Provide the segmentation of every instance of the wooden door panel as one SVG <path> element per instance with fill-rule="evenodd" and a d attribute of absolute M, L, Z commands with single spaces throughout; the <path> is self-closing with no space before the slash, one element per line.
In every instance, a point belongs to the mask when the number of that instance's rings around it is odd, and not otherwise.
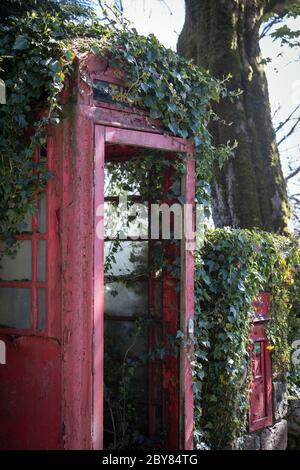
<path fill-rule="evenodd" d="M 28 336 L 22 337 L 2 336 L 1 338 L 6 344 L 6 365 L 0 366 L 0 414 L 1 418 L 0 435 L 0 450 L 53 450 L 62 448 L 61 415 L 60 403 L 61 393 L 61 350 L 57 341 L 41 337 Z"/>

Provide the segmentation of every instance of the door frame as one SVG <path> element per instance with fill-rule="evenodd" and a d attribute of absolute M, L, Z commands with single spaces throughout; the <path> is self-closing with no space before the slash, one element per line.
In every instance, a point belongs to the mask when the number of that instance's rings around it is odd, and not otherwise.
<path fill-rule="evenodd" d="M 95 124 L 94 129 L 94 255 L 93 271 L 94 275 L 93 288 L 93 332 L 92 355 L 93 393 L 92 404 L 93 408 L 92 415 L 92 447 L 96 450 L 103 449 L 103 389 L 104 377 L 103 373 L 104 353 L 104 210 L 104 178 L 105 144 L 108 143 L 141 147 L 174 152 L 186 153 L 186 173 L 182 181 L 182 188 L 186 203 L 194 205 L 195 195 L 195 165 L 192 146 L 188 146 L 185 140 L 167 135 Z M 180 352 L 179 419 L 179 448 L 189 450 L 193 448 L 193 401 L 192 372 L 190 362 L 193 347 L 191 340 L 188 349 L 182 347 Z M 180 326 L 182 331 L 187 334 L 191 334 L 190 326 L 194 315 L 194 259 L 193 255 L 194 245 L 183 235 L 181 245 L 181 281 Z"/>

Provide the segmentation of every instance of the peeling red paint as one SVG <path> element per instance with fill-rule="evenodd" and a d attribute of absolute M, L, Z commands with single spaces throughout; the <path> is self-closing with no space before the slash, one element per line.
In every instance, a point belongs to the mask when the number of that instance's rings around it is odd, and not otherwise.
<path fill-rule="evenodd" d="M 249 431 L 253 432 L 259 429 L 272 425 L 272 381 L 271 358 L 271 353 L 268 347 L 268 342 L 266 332 L 266 321 L 270 320 L 269 314 L 270 298 L 270 294 L 266 293 L 261 293 L 258 299 L 253 303 L 254 305 L 256 314 L 250 335 L 251 341 L 250 351 L 252 367 L 252 379 L 250 389 Z"/>
<path fill-rule="evenodd" d="M 48 185 L 47 240 L 47 323 L 45 332 L 27 331 L 14 331 L 16 339 L 12 340 L 11 331 L 0 330 L 1 338 L 7 343 L 7 366 L 0 366 L 1 396 L 0 408 L 1 418 L 0 444 L 3 449 L 101 449 L 103 444 L 103 345 L 105 340 L 103 330 L 103 244 L 95 236 L 96 207 L 103 199 L 103 173 L 104 144 L 139 146 L 175 152 L 193 153 L 193 148 L 186 140 L 169 136 L 157 121 L 153 121 L 145 111 L 94 102 L 91 88 L 77 76 L 69 78 L 63 93 L 64 119 L 58 127 L 48 129 L 47 160 L 54 177 Z M 180 358 L 169 358 L 165 366 L 164 386 L 166 401 L 165 417 L 168 430 L 168 448 L 192 449 L 193 401 L 190 360 L 186 351 L 182 349 Z M 183 258 L 182 273 L 184 290 L 180 300 L 173 279 L 164 279 L 170 283 L 164 294 L 164 306 L 165 334 L 175 333 L 179 325 L 186 331 L 188 320 L 193 318 L 193 265 L 192 252 L 188 250 Z M 90 55 L 85 64 L 91 79 L 112 78 L 112 71 Z M 194 204 L 195 173 L 193 160 L 189 160 L 184 190 L 189 201 Z M 186 250 L 184 240 L 180 250 Z"/>

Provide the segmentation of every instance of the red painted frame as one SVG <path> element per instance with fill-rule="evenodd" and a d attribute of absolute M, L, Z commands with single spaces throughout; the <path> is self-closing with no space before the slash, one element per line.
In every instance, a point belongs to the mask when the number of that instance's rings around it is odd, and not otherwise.
<path fill-rule="evenodd" d="M 187 201 L 194 204 L 195 171 L 193 157 L 193 146 L 185 140 L 168 135 L 160 122 L 151 119 L 146 111 L 94 102 L 91 84 L 92 79 L 104 79 L 115 82 L 111 70 L 96 57 L 91 54 L 86 61 L 81 57 L 81 71 L 85 66 L 89 80 L 82 81 L 79 73 L 67 78 L 61 98 L 64 109 L 64 118 L 59 125 L 47 129 L 47 165 L 53 176 L 47 187 L 47 231 L 45 235 L 34 232 L 35 243 L 39 238 L 47 240 L 46 283 L 33 283 L 33 279 L 25 286 L 31 288 L 46 287 L 47 302 L 46 332 L 36 332 L 37 319 L 36 310 L 32 310 L 33 330 L 0 329 L 4 338 L 15 336 L 10 345 L 15 363 L 25 364 L 27 372 L 32 379 L 34 396 L 39 395 L 41 389 L 49 408 L 40 400 L 40 417 L 51 409 L 50 424 L 40 434 L 33 415 L 29 413 L 26 423 L 17 423 L 18 429 L 34 428 L 33 445 L 44 446 L 53 436 L 51 447 L 59 449 L 101 449 L 103 443 L 103 247 L 94 230 L 100 218 L 94 211 L 103 200 L 101 189 L 105 143 L 125 144 L 187 154 L 187 174 L 183 180 L 183 190 Z M 179 439 L 178 448 L 192 450 L 193 396 L 190 359 L 192 352 L 192 344 L 188 350 L 181 348 L 179 364 L 180 371 L 179 396 Z M 182 271 L 180 307 L 181 312 L 180 325 L 182 331 L 188 333 L 188 320 L 193 318 L 193 292 L 194 270 L 192 250 L 188 240 L 183 239 L 181 243 Z M 15 404 L 15 397 L 10 384 L 14 382 L 15 373 L 7 369 L 7 386 L 3 401 L 6 407 L 7 397 Z M 39 376 L 31 363 L 30 354 L 34 354 L 36 368 L 41 368 L 41 362 L 52 356 L 52 366 Z M 22 362 L 17 352 L 26 347 L 26 356 Z M 23 400 L 18 400 L 17 405 L 21 417 Z M 35 408 L 29 395 L 24 402 Z M 31 235 L 23 234 L 20 239 L 31 239 Z M 17 370 L 18 377 L 22 377 L 22 371 Z M 50 433 L 55 427 L 55 436 Z M 32 255 L 36 259 L 36 248 Z"/>
<path fill-rule="evenodd" d="M 61 369 L 62 365 L 61 356 L 61 317 L 60 312 L 61 274 L 59 261 L 60 257 L 60 249 L 56 211 L 59 205 L 55 179 L 51 179 L 48 183 L 45 191 L 46 195 L 46 228 L 45 233 L 37 233 L 38 221 L 36 212 L 33 217 L 31 231 L 17 236 L 17 240 L 30 240 L 32 244 L 32 279 L 27 282 L 14 281 L 10 282 L 1 281 L 1 286 L 18 287 L 25 287 L 31 290 L 31 329 L 0 328 L 0 335 L 7 345 L 7 364 L 0 370 L 1 380 L 1 413 L 2 423 L 0 443 L 0 449 L 28 449 L 51 450 L 63 448 L 61 429 L 62 424 L 61 413 Z M 37 282 L 37 240 L 44 240 L 46 244 L 46 251 L 45 282 Z M 44 331 L 38 329 L 37 291 L 40 287 L 46 290 L 46 319 Z M 53 145 L 53 138 L 49 135 L 47 140 L 46 155 L 46 161 L 47 169 L 52 172 L 55 155 Z M 41 152 L 38 148 L 33 156 L 36 162 Z M 38 195 L 35 202 L 37 206 Z"/>
<path fill-rule="evenodd" d="M 31 290 L 31 327 L 27 329 L 15 328 L 0 328 L 0 334 L 3 335 L 12 335 L 11 334 L 23 336 L 30 335 L 36 335 L 43 336 L 47 334 L 47 328 L 43 331 L 38 329 L 39 315 L 37 301 L 37 293 L 38 289 L 46 289 L 46 299 L 48 298 L 48 284 L 47 282 L 49 274 L 48 268 L 49 250 L 49 234 L 48 229 L 51 224 L 49 208 L 48 209 L 50 187 L 48 185 L 45 191 L 46 195 L 46 229 L 45 233 L 38 233 L 38 215 L 37 211 L 38 205 L 38 196 L 35 196 L 35 202 L 36 210 L 32 217 L 32 223 L 31 230 L 15 236 L 17 241 L 31 241 L 31 280 L 25 281 L 10 281 L 0 280 L 0 287 L 21 288 L 26 288 Z M 46 242 L 45 277 L 45 281 L 41 282 L 37 280 L 37 243 L 40 239 Z M 34 161 L 38 163 L 40 150 L 36 149 L 34 153 Z M 46 320 L 48 316 L 48 302 L 46 301 Z M 50 172 L 51 163 L 47 159 L 47 166 Z"/>
<path fill-rule="evenodd" d="M 190 148 L 184 140 L 166 135 L 159 135 L 138 131 L 95 125 L 95 193 L 94 198 L 95 202 L 94 251 L 95 255 L 94 262 L 94 337 L 93 371 L 94 375 L 93 414 L 93 449 L 103 449 L 103 395 L 104 311 L 103 293 L 104 281 L 104 239 L 99 239 L 96 234 L 96 227 L 99 223 L 103 223 L 103 214 L 101 210 L 97 216 L 97 209 L 104 201 L 104 169 L 105 143 L 134 146 L 157 149 L 173 152 L 186 152 Z M 184 377 L 184 382 L 180 384 L 173 380 L 177 375 L 179 381 L 177 359 L 168 357 L 168 370 L 164 369 L 164 379 L 168 382 L 167 386 L 173 390 L 168 400 L 169 406 L 167 413 L 170 420 L 169 427 L 168 448 L 175 449 L 179 447 L 183 449 L 193 449 L 193 433 L 193 398 L 191 364 L 186 351 L 182 348 L 180 361 L 181 367 L 181 377 Z M 187 247 L 188 240 L 183 240 L 181 246 L 182 250 L 187 252 L 182 257 L 182 274 L 184 291 L 181 287 L 181 306 L 180 323 L 184 332 L 188 330 L 187 320 L 193 319 L 194 303 L 193 297 L 194 279 L 194 264 L 191 246 Z M 169 320 L 166 335 L 176 332 L 178 327 L 177 322 L 177 317 L 170 306 L 178 296 L 174 288 L 170 285 L 165 291 L 163 301 L 164 319 Z M 187 173 L 183 187 L 187 202 L 194 205 L 195 170 L 193 158 L 189 157 L 187 165 Z M 192 355 L 192 345 L 188 353 Z M 183 417 L 180 423 L 179 414 Z M 182 407 L 179 413 L 179 403 Z"/>
<path fill-rule="evenodd" d="M 253 303 L 255 310 L 255 317 L 250 334 L 250 338 L 251 342 L 250 347 L 251 363 L 254 371 L 253 346 L 255 342 L 259 342 L 263 344 L 263 362 L 262 367 L 264 383 L 265 416 L 259 419 L 256 418 L 257 409 L 257 405 L 253 399 L 255 383 L 254 382 L 250 384 L 249 397 L 249 432 L 253 432 L 266 427 L 272 425 L 272 375 L 271 352 L 268 348 L 268 341 L 266 333 L 266 322 L 271 320 L 269 315 L 270 301 L 270 294 L 265 292 L 260 294 L 258 298 Z"/>

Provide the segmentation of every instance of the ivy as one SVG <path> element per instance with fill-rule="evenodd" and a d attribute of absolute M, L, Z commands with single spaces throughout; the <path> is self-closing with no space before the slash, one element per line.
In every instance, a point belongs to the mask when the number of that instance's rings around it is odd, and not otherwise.
<path fill-rule="evenodd" d="M 0 107 L 0 127 L 1 131 L 0 148 L 1 167 L 0 172 L 0 231 L 9 244 L 13 243 L 13 235 L 24 230 L 23 221 L 27 212 L 34 212 L 34 195 L 44 188 L 51 175 L 32 159 L 34 148 L 43 145 L 48 124 L 57 125 L 61 119 L 60 93 L 64 85 L 66 75 L 72 73 L 75 54 L 90 51 L 109 60 L 111 65 L 122 71 L 126 81 L 125 93 L 114 97 L 130 105 L 139 105 L 148 109 L 151 117 L 158 119 L 174 135 L 188 139 L 194 143 L 197 150 L 198 196 L 202 203 L 208 202 L 208 192 L 204 189 L 212 174 L 213 162 L 217 160 L 221 165 L 232 154 L 232 146 L 214 147 L 207 126 L 210 119 L 219 119 L 212 110 L 211 103 L 227 96 L 226 81 L 213 79 L 207 72 L 162 46 L 153 35 L 141 36 L 129 24 L 117 10 L 105 12 L 105 21 L 100 21 L 92 12 L 89 17 L 69 15 L 65 11 L 45 9 L 36 1 L 17 17 L 10 16 L 0 23 L 1 78 L 5 81 L 7 93 L 7 104 Z"/>
<path fill-rule="evenodd" d="M 217 229 L 206 233 L 205 241 L 202 249 L 198 252 L 196 262 L 196 284 L 195 288 L 196 320 L 195 400 L 196 434 L 199 440 L 204 438 L 211 447 L 219 449 L 229 446 L 246 432 L 250 373 L 248 349 L 250 328 L 253 317 L 253 301 L 262 290 L 271 293 L 271 320 L 268 324 L 267 333 L 272 350 L 273 377 L 284 380 L 290 368 L 290 344 L 289 337 L 299 339 L 299 316 L 297 309 L 300 290 L 299 269 L 299 244 L 294 240 L 266 233 L 248 230 Z"/>

